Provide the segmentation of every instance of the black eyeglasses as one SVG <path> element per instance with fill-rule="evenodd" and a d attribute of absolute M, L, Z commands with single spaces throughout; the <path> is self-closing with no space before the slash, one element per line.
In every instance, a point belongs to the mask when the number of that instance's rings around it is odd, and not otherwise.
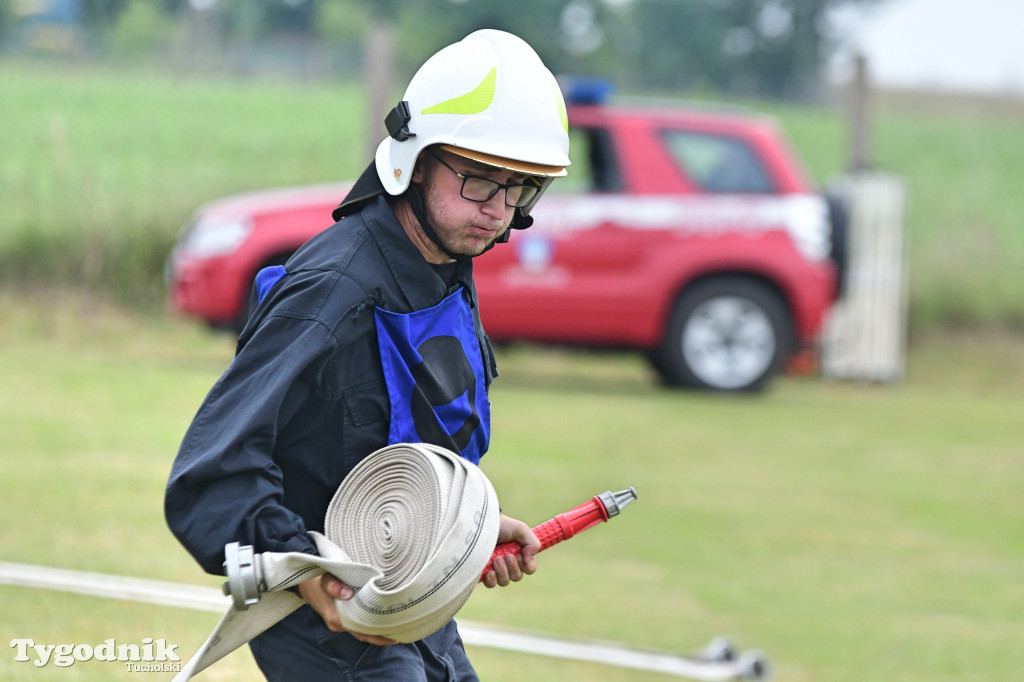
<path fill-rule="evenodd" d="M 509 207 L 522 207 L 528 205 L 536 196 L 539 190 L 539 185 L 534 181 L 529 180 L 530 184 L 516 183 L 503 184 L 487 178 L 464 174 L 456 170 L 435 153 L 428 150 L 434 158 L 462 179 L 461 196 L 470 201 L 481 203 L 488 201 L 500 190 L 505 189 L 505 205 Z"/>

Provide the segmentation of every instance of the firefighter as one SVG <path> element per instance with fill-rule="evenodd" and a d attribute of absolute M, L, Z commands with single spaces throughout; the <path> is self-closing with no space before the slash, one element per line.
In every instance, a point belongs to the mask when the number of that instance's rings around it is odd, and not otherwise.
<path fill-rule="evenodd" d="M 386 117 L 387 138 L 380 143 L 373 161 L 332 215 L 337 223 L 305 244 L 287 263 L 260 271 L 253 291 L 258 303 L 240 336 L 234 360 L 205 399 L 186 434 L 171 472 L 164 503 L 170 529 L 207 572 L 220 573 L 226 543 L 252 544 L 255 552 L 317 552 L 307 531 L 323 531 L 326 508 L 343 478 L 363 458 L 387 444 L 422 441 L 442 446 L 478 465 L 490 444 L 489 386 L 497 374 L 493 352 L 481 324 L 472 272 L 473 259 L 531 223 L 530 212 L 553 179 L 567 174 L 569 141 L 566 111 L 557 83 L 531 47 L 516 35 L 483 29 L 436 53 L 415 73 L 401 102 Z M 268 680 L 477 680 L 453 620 L 435 634 L 408 645 L 344 629 L 334 602 L 352 598 L 353 589 L 326 574 L 302 583 L 297 591 L 308 603 L 249 643 L 257 664 Z M 539 542 L 526 523 L 502 514 L 498 542 L 515 541 L 524 546 L 520 557 L 497 560 L 485 578 L 486 587 L 505 586 L 535 571 Z"/>

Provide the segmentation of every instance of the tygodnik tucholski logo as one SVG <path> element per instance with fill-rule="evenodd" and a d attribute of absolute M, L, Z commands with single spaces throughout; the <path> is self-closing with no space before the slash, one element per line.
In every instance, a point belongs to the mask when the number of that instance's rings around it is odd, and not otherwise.
<path fill-rule="evenodd" d="M 165 639 L 154 639 L 146 637 L 139 643 L 118 644 L 115 639 L 107 639 L 95 646 L 87 644 L 38 644 L 32 639 L 11 639 L 10 647 L 15 649 L 15 661 L 25 663 L 31 661 L 35 667 L 44 667 L 51 663 L 58 667 L 68 667 L 76 662 L 97 661 L 124 663 L 130 672 L 180 672 L 180 658 L 175 652 L 177 645 L 167 643 Z"/>

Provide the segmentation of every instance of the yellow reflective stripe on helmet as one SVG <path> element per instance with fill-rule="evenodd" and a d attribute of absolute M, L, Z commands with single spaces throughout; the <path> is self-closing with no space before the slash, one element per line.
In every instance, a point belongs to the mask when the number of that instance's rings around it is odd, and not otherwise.
<path fill-rule="evenodd" d="M 560 120 L 563 127 L 567 133 L 569 130 L 569 125 L 566 107 L 557 82 L 554 85 L 556 95 L 556 99 L 558 103 Z"/>
<path fill-rule="evenodd" d="M 438 113 L 467 115 L 480 113 L 486 110 L 493 102 L 495 91 L 497 70 L 495 66 L 474 89 L 465 94 L 426 108 L 421 111 L 422 114 L 431 114 Z"/>

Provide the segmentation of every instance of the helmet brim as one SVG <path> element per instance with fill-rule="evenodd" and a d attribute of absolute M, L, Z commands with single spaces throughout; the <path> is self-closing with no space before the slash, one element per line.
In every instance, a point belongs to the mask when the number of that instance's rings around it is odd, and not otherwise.
<path fill-rule="evenodd" d="M 439 148 L 456 155 L 488 165 L 520 173 L 544 177 L 562 177 L 568 174 L 565 167 L 539 164 L 502 157 L 464 148 L 446 144 L 440 144 Z"/>

